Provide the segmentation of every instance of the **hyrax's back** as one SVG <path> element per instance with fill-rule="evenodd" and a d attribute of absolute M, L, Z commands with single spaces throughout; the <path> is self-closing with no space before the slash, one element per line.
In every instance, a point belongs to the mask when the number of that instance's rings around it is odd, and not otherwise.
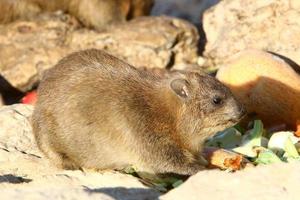
<path fill-rule="evenodd" d="M 93 167 L 98 165 L 101 168 L 114 168 L 115 163 L 119 162 L 115 165 L 119 167 L 128 156 L 137 157 L 134 155 L 128 155 L 127 144 L 123 142 L 124 138 L 131 141 L 130 134 L 126 135 L 126 130 L 130 128 L 125 126 L 124 117 L 125 113 L 115 113 L 119 110 L 123 110 L 125 98 L 137 88 L 130 86 L 129 73 L 132 78 L 137 75 L 136 70 L 127 64 L 101 51 L 95 50 L 89 50 L 78 54 L 74 54 L 64 59 L 46 73 L 38 89 L 38 100 L 33 117 L 33 128 L 39 146 L 44 153 L 58 164 L 63 167 L 71 168 L 79 166 L 84 167 Z M 110 155 L 115 155 L 119 158 L 116 159 Z M 115 135 L 121 132 L 125 135 Z M 118 121 L 118 127 L 114 126 Z M 123 156 L 122 152 L 127 152 Z M 116 153 L 112 152 L 116 149 Z"/>

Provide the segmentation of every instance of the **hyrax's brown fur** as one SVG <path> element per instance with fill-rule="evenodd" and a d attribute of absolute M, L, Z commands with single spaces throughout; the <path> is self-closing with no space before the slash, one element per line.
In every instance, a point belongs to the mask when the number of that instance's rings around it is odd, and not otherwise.
<path fill-rule="evenodd" d="M 33 17 L 42 12 L 49 11 L 54 11 L 61 10 L 69 13 L 73 15 L 87 27 L 99 28 L 103 28 L 105 25 L 117 22 L 122 22 L 126 20 L 135 17 L 149 14 L 151 10 L 154 0 L 0 0 L 0 23 L 7 23 L 20 18 L 27 19 Z"/>
<path fill-rule="evenodd" d="M 244 113 L 242 106 L 235 100 L 230 91 L 213 77 L 192 72 L 175 72 L 167 76 L 163 76 L 144 70 L 139 70 L 120 60 L 100 50 L 87 50 L 71 54 L 64 58 L 53 68 L 48 71 L 41 82 L 38 91 L 38 101 L 33 114 L 33 129 L 39 147 L 54 163 L 64 168 L 120 169 L 129 165 L 135 165 L 140 169 L 158 173 L 165 173 L 169 172 L 186 175 L 195 173 L 201 169 L 205 163 L 200 156 L 202 145 L 204 139 L 225 128 L 231 126 L 239 120 Z"/>

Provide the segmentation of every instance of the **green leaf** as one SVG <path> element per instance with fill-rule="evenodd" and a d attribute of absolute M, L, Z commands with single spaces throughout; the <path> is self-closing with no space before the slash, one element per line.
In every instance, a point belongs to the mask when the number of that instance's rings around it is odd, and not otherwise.
<path fill-rule="evenodd" d="M 296 155 L 295 149 L 297 151 L 296 146 L 295 148 L 295 143 L 297 143 L 300 139 L 294 136 L 293 132 L 283 131 L 279 132 L 273 133 L 270 139 L 268 144 L 268 148 L 270 149 L 278 155 L 282 156 L 284 153 L 284 152 L 288 151 L 292 154 L 290 155 Z M 290 141 L 287 141 L 288 140 Z"/>
<path fill-rule="evenodd" d="M 236 147 L 240 145 L 242 136 L 241 133 L 234 128 L 229 128 L 225 130 L 216 134 L 216 135 L 208 140 L 205 145 L 208 146 L 218 147 L 227 149 L 231 149 Z"/>
<path fill-rule="evenodd" d="M 295 158 L 299 157 L 299 153 L 298 153 L 296 148 L 290 137 L 288 137 L 285 142 L 284 145 L 284 149 L 288 156 L 288 157 Z"/>
<path fill-rule="evenodd" d="M 255 149 L 255 147 L 261 146 L 262 144 L 262 138 L 263 140 L 262 134 L 264 130 L 263 129 L 263 125 L 261 121 L 259 120 L 255 120 L 253 129 L 245 133 L 245 134 L 242 138 L 242 145 L 239 147 L 233 148 L 232 150 L 236 152 L 252 158 L 253 158 L 257 157 L 257 153 Z"/>
<path fill-rule="evenodd" d="M 179 186 L 182 182 L 183 184 L 183 180 L 180 179 L 175 177 L 170 176 L 168 177 L 160 177 L 154 174 L 146 172 L 140 172 L 138 171 L 136 172 L 138 175 L 142 180 L 150 185 L 154 185 L 157 190 L 164 192 L 171 188 L 172 188 Z"/>
<path fill-rule="evenodd" d="M 154 184 L 154 188 L 160 191 L 161 192 L 166 192 L 169 190 L 165 187 L 168 187 L 164 184 Z"/>
<path fill-rule="evenodd" d="M 268 146 L 269 139 L 265 138 L 267 137 L 262 136 L 261 139 L 261 146 L 267 148 Z"/>
<path fill-rule="evenodd" d="M 183 183 L 183 180 L 179 180 L 177 181 L 172 184 L 173 188 L 175 188 L 179 186 Z"/>
<path fill-rule="evenodd" d="M 132 174 L 136 173 L 136 171 L 134 167 L 132 166 L 128 166 L 130 167 L 127 167 L 122 170 L 124 173 L 134 175 Z"/>
<path fill-rule="evenodd" d="M 280 158 L 274 153 L 270 150 L 268 149 L 266 149 L 262 151 L 258 154 L 257 160 L 256 158 L 255 163 L 260 164 L 269 164 L 282 162 Z"/>
<path fill-rule="evenodd" d="M 254 123 L 254 127 L 250 132 L 249 134 L 245 134 L 245 136 L 242 141 L 243 145 L 252 146 L 261 146 L 261 140 L 264 129 L 263 131 L 263 125 L 261 120 L 255 120 Z"/>
<path fill-rule="evenodd" d="M 240 125 L 238 124 L 233 127 L 238 131 L 243 134 L 244 133 L 247 131 Z"/>

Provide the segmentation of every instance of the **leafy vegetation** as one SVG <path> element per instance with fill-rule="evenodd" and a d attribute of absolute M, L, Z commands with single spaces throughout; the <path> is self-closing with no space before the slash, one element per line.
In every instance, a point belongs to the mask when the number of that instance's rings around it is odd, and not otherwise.
<path fill-rule="evenodd" d="M 300 161 L 300 138 L 294 132 L 286 131 L 276 132 L 272 133 L 268 132 L 263 128 L 263 124 L 260 120 L 256 120 L 252 129 L 246 131 L 238 126 L 229 128 L 223 131 L 218 133 L 207 141 L 205 145 L 208 148 L 215 147 L 223 149 L 224 151 L 218 154 L 225 157 L 230 155 L 225 153 L 228 151 L 237 153 L 238 156 L 242 155 L 247 160 L 254 165 L 278 163 L 281 162 L 293 162 Z M 133 167 L 125 169 L 125 173 L 131 174 L 139 178 L 144 183 L 162 192 L 165 192 L 178 186 L 183 183 L 185 179 L 172 176 L 162 178 L 152 174 L 144 172 L 140 172 Z M 226 161 L 226 158 L 217 157 L 217 162 L 221 162 Z M 232 171 L 232 166 L 228 166 L 227 171 Z M 238 165 L 241 163 L 234 163 L 230 165 Z"/>

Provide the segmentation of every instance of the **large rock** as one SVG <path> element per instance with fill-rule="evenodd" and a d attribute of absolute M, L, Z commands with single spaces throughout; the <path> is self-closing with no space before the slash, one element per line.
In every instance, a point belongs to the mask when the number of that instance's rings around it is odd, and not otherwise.
<path fill-rule="evenodd" d="M 75 171 L 61 170 L 56 168 L 44 158 L 42 153 L 38 150 L 33 137 L 30 124 L 30 118 L 33 108 L 29 106 L 19 104 L 11 106 L 3 106 L 0 110 L 0 184 L 1 200 L 8 199 L 26 199 L 30 200 L 35 199 L 99 199 L 107 200 L 120 199 L 128 200 L 153 199 L 158 197 L 159 193 L 146 187 L 132 176 L 110 171 L 105 172 L 81 171 Z"/>
<path fill-rule="evenodd" d="M 285 199 L 294 200 L 299 199 L 300 169 L 300 163 L 289 164 L 285 164 L 276 164 L 268 166 L 262 166 L 254 168 L 249 168 L 239 172 L 234 173 L 230 173 L 219 171 L 203 171 L 188 179 L 184 184 L 161 197 L 161 200 L 180 200 L 184 199 L 195 200 L 204 199 L 223 200 L 227 199 L 234 200 L 251 200 L 255 199 L 268 200 L 281 200 Z"/>
<path fill-rule="evenodd" d="M 35 18 L 31 21 L 17 21 L 7 25 L 0 25 L 0 74 L 9 81 L 11 85 L 23 91 L 30 89 L 39 78 L 41 73 L 46 69 L 52 67 L 60 59 L 67 54 L 71 52 L 89 48 L 94 48 L 103 49 L 127 61 L 131 64 L 138 67 L 149 67 L 170 68 L 179 69 L 183 68 L 188 64 L 195 64 L 197 61 L 197 50 L 198 34 L 196 28 L 188 22 L 174 18 L 164 17 L 143 17 L 135 19 L 127 23 L 112 26 L 100 32 L 81 28 L 75 19 L 67 15 L 58 13 L 49 15 L 45 14 Z"/>
<path fill-rule="evenodd" d="M 295 72 L 286 62 L 279 57 L 263 51 L 255 50 L 245 50 L 231 57 L 231 58 L 227 65 L 221 67 L 217 73 L 217 78 L 227 86 L 228 86 L 237 98 L 246 106 L 246 110 L 257 118 L 263 120 L 265 126 L 271 126 L 284 124 L 291 128 L 296 129 L 297 120 L 300 120 L 300 75 Z"/>
<path fill-rule="evenodd" d="M 207 39 L 204 55 L 208 61 L 207 65 L 213 65 L 217 66 L 227 62 L 228 57 L 244 49 L 248 48 L 259 49 L 273 52 L 289 58 L 298 64 L 300 64 L 300 22 L 298 19 L 300 18 L 300 5 L 299 0 L 267 0 L 263 1 L 243 0 L 224 0 L 205 12 L 203 24 Z"/>

